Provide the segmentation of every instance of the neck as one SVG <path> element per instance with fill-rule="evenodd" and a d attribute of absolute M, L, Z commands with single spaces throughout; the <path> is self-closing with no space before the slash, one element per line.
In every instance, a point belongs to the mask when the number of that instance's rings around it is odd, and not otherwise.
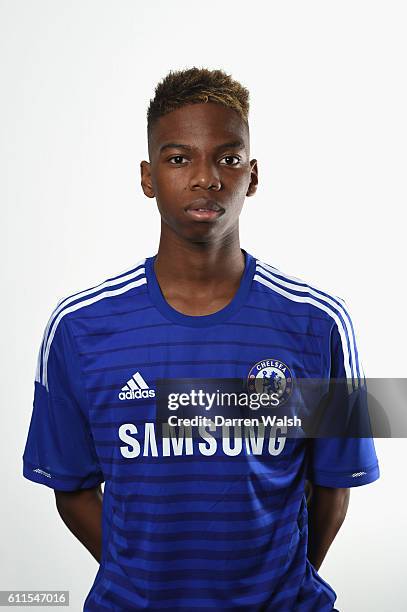
<path fill-rule="evenodd" d="M 239 282 L 244 270 L 245 265 L 244 256 L 241 250 L 238 231 L 215 242 L 193 242 L 184 240 L 175 234 L 161 231 L 158 251 L 155 260 L 154 268 L 159 283 L 174 280 L 179 289 L 186 286 L 198 288 L 211 288 L 225 281 L 233 285 Z"/>

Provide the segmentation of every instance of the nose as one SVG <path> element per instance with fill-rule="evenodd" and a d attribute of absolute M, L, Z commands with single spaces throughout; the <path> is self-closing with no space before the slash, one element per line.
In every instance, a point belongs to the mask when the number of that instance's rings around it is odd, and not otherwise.
<path fill-rule="evenodd" d="M 220 190 L 222 186 L 218 171 L 211 160 L 203 160 L 200 162 L 196 162 L 194 165 L 190 180 L 190 189 L 193 190 L 202 189 L 218 191 Z"/>

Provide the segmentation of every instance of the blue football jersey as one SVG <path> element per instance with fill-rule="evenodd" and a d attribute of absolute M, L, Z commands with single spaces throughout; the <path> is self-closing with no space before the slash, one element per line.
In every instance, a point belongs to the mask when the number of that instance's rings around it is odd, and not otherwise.
<path fill-rule="evenodd" d="M 253 435 L 253 427 L 222 425 L 219 431 L 201 425 L 193 437 L 181 426 L 174 437 L 163 436 L 157 418 L 157 381 L 164 379 L 261 379 L 261 385 L 270 385 L 271 374 L 289 385 L 291 380 L 347 378 L 355 389 L 365 382 L 351 317 L 344 301 L 283 273 L 242 250 L 246 265 L 237 293 L 227 306 L 213 314 L 198 316 L 183 315 L 168 304 L 162 293 L 154 271 L 155 256 L 145 258 L 128 271 L 60 301 L 48 321 L 39 352 L 32 414 L 23 459 L 23 475 L 30 480 L 65 492 L 104 484 L 101 564 L 83 607 L 86 612 L 142 610 L 232 610 L 282 612 L 332 612 L 337 594 L 307 559 L 308 524 L 304 480 L 326 487 L 350 487 L 367 484 L 380 477 L 373 438 L 288 438 L 281 428 L 267 426 Z"/>

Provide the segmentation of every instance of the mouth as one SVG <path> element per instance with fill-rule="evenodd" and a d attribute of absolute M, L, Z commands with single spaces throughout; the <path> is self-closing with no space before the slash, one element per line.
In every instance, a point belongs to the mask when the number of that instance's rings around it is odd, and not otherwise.
<path fill-rule="evenodd" d="M 187 214 L 194 219 L 198 221 L 208 221 L 216 218 L 222 215 L 225 211 L 215 200 L 211 200 L 202 198 L 196 200 L 191 203 L 184 209 Z"/>

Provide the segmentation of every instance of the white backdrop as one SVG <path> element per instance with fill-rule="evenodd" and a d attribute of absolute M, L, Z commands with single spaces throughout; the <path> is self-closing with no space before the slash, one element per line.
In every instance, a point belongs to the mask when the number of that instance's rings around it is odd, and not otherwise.
<path fill-rule="evenodd" d="M 404 2 L 355 0 L 218 2 L 101 0 L 0 0 L 0 123 L 0 190 L 3 236 L 1 243 L 3 323 L 1 405 L 1 556 L 0 589 L 70 589 L 72 610 L 80 610 L 98 569 L 95 561 L 63 524 L 56 511 L 53 490 L 23 480 L 21 459 L 31 413 L 36 354 L 46 322 L 58 299 L 94 284 L 157 252 L 160 223 L 155 201 L 146 199 L 140 189 L 139 162 L 147 157 L 145 112 L 156 83 L 170 70 L 194 65 L 225 69 L 249 88 L 251 96 L 252 157 L 259 159 L 260 183 L 257 195 L 246 202 L 241 218 L 241 246 L 262 260 L 345 299 L 352 311 L 367 377 L 405 377 L 405 233 L 407 130 L 406 53 L 406 6 Z M 407 609 L 404 568 L 407 528 L 404 487 L 405 440 L 376 440 L 382 477 L 378 482 L 352 490 L 347 518 L 319 572 L 338 594 L 337 606 L 341 612 L 400 612 Z"/>

